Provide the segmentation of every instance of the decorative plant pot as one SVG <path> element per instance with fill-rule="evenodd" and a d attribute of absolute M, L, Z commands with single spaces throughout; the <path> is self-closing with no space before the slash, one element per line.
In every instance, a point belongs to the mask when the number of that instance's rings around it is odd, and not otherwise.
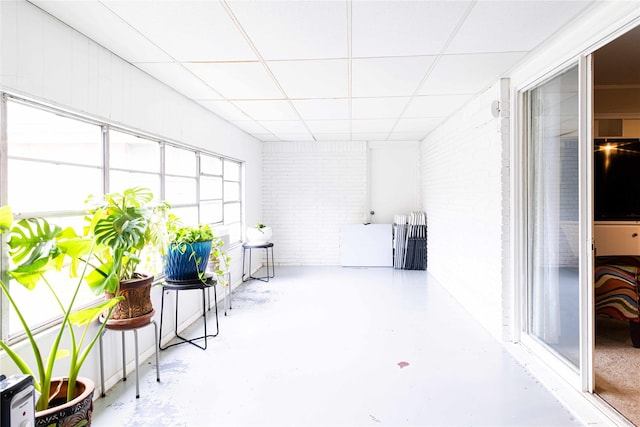
<path fill-rule="evenodd" d="M 170 244 L 165 259 L 164 273 L 169 281 L 195 280 L 199 278 L 199 273 L 205 273 L 209 259 L 209 257 L 212 247 L 212 241 L 205 241 L 189 244 Z"/>
<path fill-rule="evenodd" d="M 37 411 L 35 415 L 35 427 L 41 427 L 54 426 L 58 427 L 75 426 L 90 426 L 92 417 L 93 405 L 93 395 L 95 388 L 93 381 L 87 378 L 78 377 L 76 383 L 76 397 L 68 403 L 66 401 L 66 396 L 68 385 L 67 378 L 59 378 L 52 381 L 50 386 L 52 402 L 50 408 L 42 411 Z"/>
<path fill-rule="evenodd" d="M 272 236 L 272 227 L 264 227 L 259 229 L 255 227 L 249 227 L 246 231 L 247 241 L 251 244 L 263 244 L 268 243 Z"/>
<path fill-rule="evenodd" d="M 137 327 L 134 325 L 142 325 L 148 323 L 153 315 L 154 311 L 151 299 L 151 286 L 155 276 L 136 273 L 137 278 L 121 281 L 119 295 L 126 297 L 116 305 L 111 316 L 107 322 L 107 325 L 117 325 L 122 326 L 127 324 L 131 327 Z M 106 293 L 108 298 L 112 298 L 114 295 L 110 293 Z"/>

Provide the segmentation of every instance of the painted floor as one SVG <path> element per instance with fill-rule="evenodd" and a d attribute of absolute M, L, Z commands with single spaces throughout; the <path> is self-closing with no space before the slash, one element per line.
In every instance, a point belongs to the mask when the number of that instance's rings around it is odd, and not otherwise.
<path fill-rule="evenodd" d="M 313 267 L 277 267 L 275 278 L 268 283 L 253 280 L 238 287 L 233 296 L 233 308 L 226 317 L 220 312 L 220 335 L 210 340 L 206 352 L 185 343 L 160 352 L 160 383 L 155 381 L 155 358 L 145 361 L 140 368 L 140 399 L 135 398 L 135 376 L 116 385 L 95 402 L 93 426 L 509 426 L 573 426 L 581 424 L 494 339 L 426 272 L 375 268 Z M 202 322 L 195 322 L 182 336 L 202 335 Z M 210 331 L 216 328 L 210 315 Z"/>

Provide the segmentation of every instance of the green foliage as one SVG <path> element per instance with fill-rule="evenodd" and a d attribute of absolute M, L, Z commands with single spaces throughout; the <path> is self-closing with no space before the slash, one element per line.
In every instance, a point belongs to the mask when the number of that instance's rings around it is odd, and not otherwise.
<path fill-rule="evenodd" d="M 213 271 L 216 276 L 217 285 L 218 284 L 225 286 L 229 285 L 228 278 L 227 280 L 230 267 L 231 259 L 223 248 L 224 244 L 223 239 L 216 238 L 213 242 L 210 256 L 210 260 L 213 264 Z"/>
<path fill-rule="evenodd" d="M 74 310 L 78 293 L 86 278 L 97 270 L 95 266 L 96 256 L 102 249 L 94 237 L 78 235 L 72 228 L 63 229 L 42 218 L 31 218 L 23 219 L 14 224 L 10 208 L 4 205 L 0 210 L 0 231 L 9 232 L 7 244 L 12 265 L 8 273 L 17 283 L 31 290 L 41 285 L 46 287 L 52 296 L 50 300 L 51 304 L 58 307 L 63 318 L 56 331 L 54 340 L 48 350 L 40 347 L 24 317 L 22 309 L 13 298 L 8 286 L 0 279 L 0 286 L 23 328 L 32 350 L 36 367 L 32 368 L 11 346 L 0 340 L 0 346 L 23 373 L 33 376 L 36 390 L 41 394 L 36 404 L 36 410 L 43 410 L 49 407 L 51 381 L 55 364 L 59 359 L 69 357 L 69 383 L 67 401 L 74 397 L 77 376 L 90 351 L 97 341 L 104 328 L 104 323 L 93 337 L 87 337 L 91 323 L 104 312 L 108 320 L 115 304 L 123 297 L 109 299 L 82 310 Z M 47 278 L 48 272 L 59 271 L 65 266 L 69 266 L 70 280 L 74 285 L 72 297 L 66 305 L 60 298 L 59 291 Z M 60 343 L 65 332 L 70 336 L 71 349 L 60 349 Z M 97 274 L 96 282 L 105 281 L 109 274 Z M 80 328 L 81 334 L 77 335 L 72 323 Z M 98 287 L 105 285 L 96 283 Z"/>
<path fill-rule="evenodd" d="M 84 232 L 90 236 L 95 236 L 96 242 L 104 248 L 95 254 L 101 260 L 102 266 L 96 270 L 96 275 L 103 275 L 107 280 L 100 280 L 92 276 L 91 286 L 95 293 L 99 294 L 105 291 L 112 293 L 117 292 L 120 281 L 134 278 L 138 266 L 142 260 L 141 256 L 144 249 L 150 247 L 161 255 L 165 253 L 167 244 L 166 225 L 166 212 L 169 206 L 165 203 L 153 204 L 153 193 L 148 188 L 140 187 L 132 187 L 120 193 L 110 193 L 105 195 L 103 201 L 96 201 L 93 197 L 87 201 L 93 205 L 86 218 L 89 224 Z M 97 286 L 104 283 L 104 287 Z"/>
<path fill-rule="evenodd" d="M 169 213 L 168 217 L 167 228 L 170 243 L 179 245 L 206 241 L 213 240 L 214 236 L 213 232 L 208 224 L 200 224 L 194 227 L 184 225 L 182 221 L 173 213 Z"/>

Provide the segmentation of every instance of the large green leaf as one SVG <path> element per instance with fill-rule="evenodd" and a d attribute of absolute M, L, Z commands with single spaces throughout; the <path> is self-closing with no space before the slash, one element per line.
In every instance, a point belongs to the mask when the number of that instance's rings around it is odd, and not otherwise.
<path fill-rule="evenodd" d="M 85 277 L 85 279 L 90 288 L 96 295 L 100 295 L 106 292 L 115 293 L 119 285 L 119 278 L 117 272 L 114 268 L 113 262 L 107 262 L 89 273 Z"/>
<path fill-rule="evenodd" d="M 54 258 L 59 255 L 59 251 L 57 247 L 57 238 L 62 230 L 59 226 L 51 224 L 43 218 L 30 218 L 20 220 L 11 230 L 10 240 L 8 244 L 10 248 L 10 254 L 15 264 L 29 264 L 36 263 L 43 259 L 49 259 Z"/>
<path fill-rule="evenodd" d="M 152 192 L 149 188 L 139 187 L 134 187 L 124 190 L 122 194 L 112 193 L 105 195 L 105 198 L 110 205 L 118 206 L 122 209 L 129 207 L 142 207 L 153 200 L 153 196 Z"/>
<path fill-rule="evenodd" d="M 115 249 L 127 249 L 138 245 L 144 242 L 144 237 L 148 223 L 146 218 L 130 213 L 122 215 L 113 214 L 99 220 L 96 224 L 94 230 L 97 242 L 108 246 Z"/>
<path fill-rule="evenodd" d="M 5 231 L 9 230 L 13 222 L 13 215 L 10 207 L 8 206 L 3 206 L 1 207 L 0 208 L 0 231 Z"/>
<path fill-rule="evenodd" d="M 96 306 L 73 312 L 69 316 L 69 320 L 72 324 L 81 326 L 89 323 L 93 321 L 98 318 L 101 314 L 117 304 L 120 301 L 124 299 L 123 295 L 118 297 L 115 297 L 105 301 Z"/>
<path fill-rule="evenodd" d="M 58 259 L 62 257 L 52 258 L 54 259 L 41 258 L 29 264 L 23 264 L 12 270 L 7 272 L 18 282 L 30 290 L 34 289 L 37 283 L 41 281 L 43 274 L 57 268 L 59 264 Z"/>
<path fill-rule="evenodd" d="M 91 254 L 94 243 L 91 238 L 78 236 L 72 228 L 67 228 L 61 233 L 57 242 L 57 245 L 60 251 L 72 258 L 79 258 Z"/>

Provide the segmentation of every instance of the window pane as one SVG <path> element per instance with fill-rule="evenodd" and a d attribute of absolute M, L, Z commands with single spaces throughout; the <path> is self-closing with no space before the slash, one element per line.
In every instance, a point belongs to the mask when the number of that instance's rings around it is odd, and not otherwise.
<path fill-rule="evenodd" d="M 209 177 L 201 176 L 200 185 L 200 196 L 201 200 L 205 200 L 222 199 L 223 194 L 222 191 L 222 177 Z"/>
<path fill-rule="evenodd" d="M 135 187 L 147 187 L 152 191 L 155 200 L 160 200 L 160 175 L 154 175 L 154 174 L 130 172 L 118 171 L 110 171 L 110 183 L 109 192 L 121 192 L 128 188 Z"/>
<path fill-rule="evenodd" d="M 230 242 L 233 243 L 241 241 L 242 237 L 242 233 L 241 224 L 239 223 L 235 223 L 233 224 L 229 224 L 228 227 Z"/>
<path fill-rule="evenodd" d="M 196 204 L 197 199 L 196 184 L 196 178 L 183 178 L 166 176 L 165 200 L 172 204 Z"/>
<path fill-rule="evenodd" d="M 200 207 L 201 222 L 210 224 L 219 223 L 223 221 L 223 215 L 222 202 L 218 201 L 214 202 L 201 202 Z"/>
<path fill-rule="evenodd" d="M 222 175 L 222 159 L 218 157 L 214 157 L 202 154 L 201 155 L 201 173 L 209 175 Z"/>
<path fill-rule="evenodd" d="M 171 213 L 175 214 L 179 218 L 180 218 L 183 224 L 190 226 L 196 225 L 200 222 L 205 222 L 203 221 L 198 221 L 198 211 L 196 207 L 179 207 L 177 208 L 172 208 Z"/>
<path fill-rule="evenodd" d="M 241 217 L 240 207 L 240 203 L 231 203 L 224 205 L 224 224 L 228 224 L 240 221 Z"/>
<path fill-rule="evenodd" d="M 224 201 L 240 201 L 240 184 L 237 182 L 224 182 Z"/>
<path fill-rule="evenodd" d="M 109 142 L 110 168 L 125 169 L 135 171 L 160 172 L 160 144 L 157 142 L 138 137 L 125 133 L 113 130 L 109 130 Z"/>
<path fill-rule="evenodd" d="M 197 172 L 196 165 L 196 154 L 192 151 L 174 147 L 166 144 L 165 149 L 165 172 L 168 174 L 195 177 Z"/>
<path fill-rule="evenodd" d="M 240 163 L 224 159 L 224 179 L 230 181 L 240 181 Z"/>
<path fill-rule="evenodd" d="M 102 136 L 101 127 L 93 124 L 89 124 L 78 120 L 60 116 L 50 112 L 9 101 L 7 105 L 7 115 L 8 157 L 19 157 L 97 166 L 102 166 Z"/>
<path fill-rule="evenodd" d="M 102 194 L 102 169 L 17 160 L 8 158 L 8 203 L 15 212 L 29 212 L 81 210 L 85 209 L 85 200 L 89 194 Z M 54 180 L 57 182 L 52 191 L 43 191 L 43 186 Z M 60 191 L 55 190 L 60 187 Z"/>

